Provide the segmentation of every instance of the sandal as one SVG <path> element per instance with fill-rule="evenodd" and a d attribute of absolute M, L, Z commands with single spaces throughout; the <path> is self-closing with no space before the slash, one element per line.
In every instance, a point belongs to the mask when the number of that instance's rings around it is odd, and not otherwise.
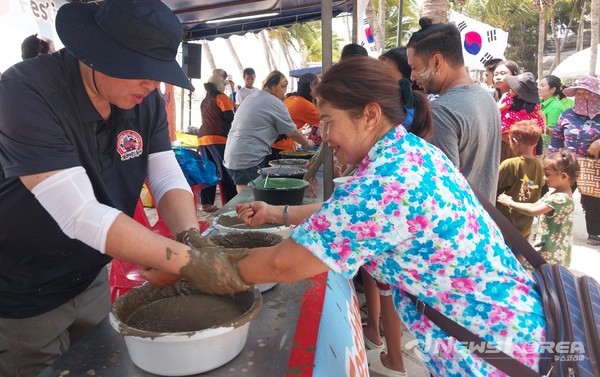
<path fill-rule="evenodd" d="M 367 350 L 380 350 L 378 351 L 384 350 L 386 346 L 385 341 L 385 340 L 382 336 L 382 344 L 380 345 L 375 344 L 375 343 L 368 339 L 368 338 L 364 332 L 363 330 L 363 335 L 365 346 Z"/>
<path fill-rule="evenodd" d="M 368 366 L 370 371 L 387 377 L 407 377 L 408 375 L 407 371 L 403 372 L 399 372 L 389 368 L 388 368 L 382 364 L 380 356 L 381 352 L 380 350 L 371 350 L 367 352 L 367 356 Z"/>
<path fill-rule="evenodd" d="M 212 213 L 217 211 L 218 209 L 219 208 L 215 205 L 208 204 L 204 204 L 200 206 L 202 211 Z"/>
<path fill-rule="evenodd" d="M 596 246 L 600 245 L 600 237 L 595 235 L 589 235 L 587 240 L 587 244 L 594 246 Z"/>

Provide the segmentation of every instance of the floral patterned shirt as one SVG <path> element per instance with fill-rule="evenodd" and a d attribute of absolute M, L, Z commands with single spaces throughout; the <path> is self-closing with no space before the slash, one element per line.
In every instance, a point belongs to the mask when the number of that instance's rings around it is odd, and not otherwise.
<path fill-rule="evenodd" d="M 572 243 L 572 238 L 574 203 L 573 198 L 564 193 L 557 193 L 549 192 L 540 199 L 543 203 L 553 208 L 552 214 L 544 214 L 540 216 L 534 243 L 534 247 L 548 263 L 553 263 L 568 266 L 570 262 L 570 258 Z"/>
<path fill-rule="evenodd" d="M 519 121 L 528 120 L 535 120 L 540 128 L 543 129 L 545 125 L 545 122 L 539 114 L 541 107 L 539 103 L 535 106 L 534 110 L 530 113 L 523 109 L 516 111 L 510 109 L 513 104 L 513 97 L 509 95 L 505 95 L 500 101 L 507 106 L 500 112 L 501 120 L 501 127 L 502 133 L 506 133 L 510 131 L 511 126 L 515 123 Z"/>
<path fill-rule="evenodd" d="M 578 156 L 588 156 L 587 151 L 592 142 L 600 137 L 600 114 L 593 119 L 590 119 L 584 116 L 576 114 L 571 108 L 563 112 L 556 125 L 551 137 L 549 150 L 556 150 L 562 148 L 567 148 Z"/>
<path fill-rule="evenodd" d="M 500 376 L 504 374 L 469 352 L 467 348 L 418 313 L 414 305 L 403 291 L 408 291 L 489 342 L 495 343 L 533 369 L 537 370 L 539 361 L 538 344 L 545 339 L 545 322 L 539 297 L 530 278 L 505 244 L 498 228 L 474 195 L 465 179 L 440 150 L 412 134 L 407 134 L 403 127 L 397 127 L 379 140 L 362 161 L 354 177 L 335 189 L 331 198 L 325 202 L 320 210 L 293 230 L 291 237 L 310 251 L 334 271 L 351 279 L 362 265 L 377 280 L 391 285 L 395 305 L 405 325 L 417 337 L 414 344 L 432 373 L 443 376 Z"/>

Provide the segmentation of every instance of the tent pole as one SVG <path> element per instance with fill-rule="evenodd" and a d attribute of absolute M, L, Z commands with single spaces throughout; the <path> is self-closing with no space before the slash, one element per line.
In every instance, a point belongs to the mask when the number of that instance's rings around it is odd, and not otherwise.
<path fill-rule="evenodd" d="M 322 72 L 326 72 L 332 65 L 332 23 L 333 11 L 332 0 L 322 0 L 321 5 L 322 33 Z M 323 199 L 325 200 L 330 197 L 333 191 L 333 171 L 333 156 L 332 151 L 324 141 L 322 144 L 323 162 Z"/>
<path fill-rule="evenodd" d="M 403 23 L 402 25 L 403 19 L 403 0 L 399 0 L 398 11 L 398 16 L 397 37 L 397 47 L 400 47 L 402 44 L 402 35 Z"/>
<path fill-rule="evenodd" d="M 358 4 L 358 0 L 353 0 L 352 3 L 352 37 L 351 42 L 356 44 L 357 42 L 358 44 L 358 31 L 359 27 L 358 22 L 358 14 L 357 10 Z"/>

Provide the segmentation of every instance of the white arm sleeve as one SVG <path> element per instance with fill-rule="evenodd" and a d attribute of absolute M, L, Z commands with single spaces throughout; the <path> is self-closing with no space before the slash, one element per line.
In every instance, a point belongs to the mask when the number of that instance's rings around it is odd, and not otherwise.
<path fill-rule="evenodd" d="M 63 170 L 49 177 L 38 184 L 31 190 L 37 199 L 44 208 L 58 224 L 62 231 L 70 238 L 79 240 L 104 254 L 107 235 L 110 228 L 120 211 L 106 205 L 99 203 L 95 197 L 91 183 L 83 167 L 79 166 Z"/>
<path fill-rule="evenodd" d="M 149 154 L 148 163 L 148 182 L 150 191 L 151 191 L 157 206 L 164 194 L 171 189 L 184 189 L 193 195 L 192 191 L 176 159 L 173 150 Z"/>

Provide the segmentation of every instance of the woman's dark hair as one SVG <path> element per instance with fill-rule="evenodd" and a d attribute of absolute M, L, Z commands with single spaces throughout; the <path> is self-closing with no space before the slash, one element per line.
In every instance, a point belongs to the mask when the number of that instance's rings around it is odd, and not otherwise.
<path fill-rule="evenodd" d="M 525 109 L 528 114 L 532 113 L 535 109 L 537 103 L 528 102 L 523 99 L 522 98 L 517 96 L 518 97 L 513 97 L 513 102 L 510 108 L 511 111 L 515 111 L 516 112 Z"/>
<path fill-rule="evenodd" d="M 412 69 L 408 63 L 406 47 L 397 47 L 389 50 L 382 54 L 380 58 L 382 57 L 385 59 L 393 61 L 397 69 L 401 74 L 405 78 L 410 79 Z"/>
<path fill-rule="evenodd" d="M 507 60 L 500 62 L 496 67 L 503 65 L 507 67 L 513 76 L 517 76 L 520 72 L 520 70 L 519 65 L 514 61 L 510 60 Z"/>
<path fill-rule="evenodd" d="M 299 96 L 304 98 L 310 102 L 314 100 L 311 94 L 311 85 L 315 86 L 319 79 L 317 75 L 312 73 L 307 73 L 299 76 L 298 86 L 298 90 L 295 92 L 290 94 L 289 96 Z"/>
<path fill-rule="evenodd" d="M 549 88 L 554 89 L 555 89 L 554 94 L 556 96 L 561 100 L 567 97 L 564 95 L 563 90 L 564 87 L 562 83 L 560 78 L 554 75 L 549 75 L 544 77 L 544 78 L 547 82 Z"/>
<path fill-rule="evenodd" d="M 398 125 L 405 120 L 404 102 L 401 93 L 400 83 L 398 81 L 381 79 L 382 72 L 385 72 L 386 68 L 381 61 L 368 57 L 357 56 L 345 59 L 336 64 L 323 75 L 320 83 L 316 88 L 318 101 L 330 103 L 335 108 L 346 111 L 353 117 L 357 118 L 361 116 L 366 106 L 371 103 L 377 103 L 380 107 L 384 116 L 391 122 Z M 418 112 L 415 107 L 415 123 Z"/>
<path fill-rule="evenodd" d="M 430 111 L 430 103 L 426 96 L 419 90 L 417 85 L 413 85 L 408 90 L 412 89 L 412 93 L 408 93 L 408 96 L 413 96 L 414 117 L 408 131 L 426 139 L 430 136 L 432 126 L 432 117 Z M 398 70 L 405 79 L 410 80 L 412 70 L 408 62 L 406 48 L 404 47 L 397 47 L 389 50 L 380 56 L 383 58 L 392 61 Z M 406 101 L 407 94 L 403 94 L 403 100 Z"/>
<path fill-rule="evenodd" d="M 424 17 L 419 20 L 420 30 L 413 33 L 407 44 L 407 48 L 412 48 L 419 57 L 425 61 L 437 53 L 441 54 L 452 66 L 456 67 L 464 65 L 464 60 L 462 52 L 462 44 L 460 32 L 454 24 L 444 23 L 433 24 L 429 18 Z"/>
<path fill-rule="evenodd" d="M 578 162 L 574 156 L 571 151 L 565 150 L 561 150 L 556 152 L 549 152 L 544 158 L 543 162 L 545 166 L 549 166 L 557 172 L 561 173 L 565 173 L 569 176 L 571 183 L 575 183 L 580 174 L 580 166 Z"/>
<path fill-rule="evenodd" d="M 269 73 L 269 74 L 264 80 L 262 84 L 263 85 L 263 89 L 272 88 L 279 84 L 283 79 L 286 79 L 285 75 L 279 71 L 275 70 Z"/>

